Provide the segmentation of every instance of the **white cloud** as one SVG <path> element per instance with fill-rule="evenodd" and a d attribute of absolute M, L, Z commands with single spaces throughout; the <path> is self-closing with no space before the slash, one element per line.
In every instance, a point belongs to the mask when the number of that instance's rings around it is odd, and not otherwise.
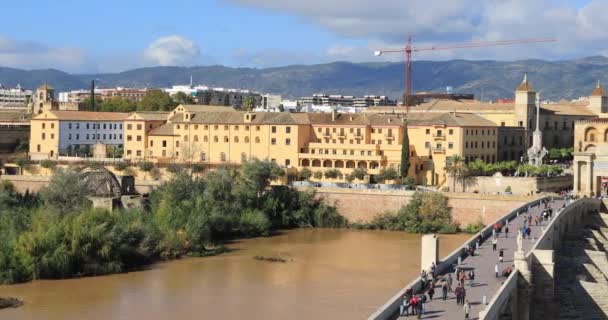
<path fill-rule="evenodd" d="M 19 41 L 6 37 L 0 36 L 0 66 L 7 66 L 17 68 L 53 68 L 72 71 L 81 69 L 87 66 L 89 62 L 85 50 L 77 48 L 67 47 L 51 48 L 40 43 Z"/>
<path fill-rule="evenodd" d="M 164 66 L 189 65 L 196 62 L 200 58 L 201 52 L 199 46 L 189 39 L 176 35 L 172 35 L 159 38 L 150 44 L 150 45 L 144 52 L 144 56 L 146 60 L 153 64 Z"/>
<path fill-rule="evenodd" d="M 306 21 L 319 25 L 340 36 L 366 40 L 371 44 L 402 47 L 409 34 L 415 34 L 416 46 L 456 43 L 474 41 L 548 37 L 560 39 L 558 43 L 468 50 L 455 50 L 417 55 L 421 59 L 452 58 L 481 59 L 514 59 L 537 58 L 562 59 L 600 54 L 605 53 L 608 40 L 608 21 L 605 17 L 608 0 L 589 0 L 584 3 L 566 0 L 360 0 L 282 0 L 226 0 L 234 3 L 286 13 L 301 17 Z M 327 54 L 331 56 L 351 57 L 356 60 L 363 55 L 362 51 L 373 49 L 366 45 L 345 48 L 338 45 L 328 49 Z"/>

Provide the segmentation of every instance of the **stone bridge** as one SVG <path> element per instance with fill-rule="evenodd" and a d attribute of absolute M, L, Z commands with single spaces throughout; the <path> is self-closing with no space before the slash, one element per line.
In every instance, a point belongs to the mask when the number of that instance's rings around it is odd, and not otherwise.
<path fill-rule="evenodd" d="M 567 312 L 569 316 L 562 319 L 606 319 L 605 315 L 599 316 L 601 307 L 590 308 L 581 306 L 586 304 L 581 301 L 578 309 L 571 304 L 562 312 L 558 306 L 562 305 L 563 296 L 570 296 L 585 291 L 587 297 L 597 296 L 600 291 L 607 292 L 608 282 L 600 270 L 608 273 L 608 261 L 604 252 L 598 253 L 583 252 L 585 258 L 597 267 L 585 266 L 586 274 L 592 281 L 576 286 L 581 290 L 562 293 L 561 277 L 556 277 L 556 265 L 559 270 L 561 260 L 555 252 L 573 235 L 583 234 L 582 228 L 589 219 L 593 219 L 599 227 L 604 222 L 598 215 L 599 200 L 586 198 L 575 201 L 567 201 L 560 199 L 543 198 L 528 203 L 512 211 L 500 218 L 495 222 L 508 223 L 510 230 L 509 235 L 499 234 L 496 252 L 492 248 L 492 224 L 487 227 L 437 264 L 437 276 L 434 300 L 425 303 L 425 314 L 420 318 L 427 319 L 464 319 L 463 307 L 457 304 L 453 292 L 448 293 L 448 300 L 441 299 L 441 286 L 447 273 L 453 273 L 456 266 L 467 271 L 473 269 L 477 275 L 472 286 L 466 281 L 466 298 L 471 304 L 470 319 L 554 319 L 559 318 L 558 314 Z M 400 319 L 398 312 L 407 288 L 411 288 L 417 292 L 422 293 L 420 280 L 416 279 L 391 298 L 387 303 L 370 316 L 368 320 Z M 550 200 L 547 205 L 554 210 L 553 219 L 536 225 L 533 221 L 531 238 L 523 240 L 521 251 L 517 252 L 517 230 L 523 226 L 524 220 L 528 215 L 537 216 L 545 209 L 540 200 Z M 601 228 L 590 233 L 597 249 L 604 248 L 604 240 L 608 244 L 608 227 L 604 233 Z M 466 256 L 463 249 L 468 245 L 475 248 L 476 238 L 481 235 L 483 240 L 475 256 Z M 502 277 L 502 271 L 510 266 L 515 268 L 508 278 Z M 577 282 L 577 273 L 584 273 L 580 270 L 568 275 L 570 282 Z M 499 263 L 498 253 L 501 248 L 504 252 L 504 261 Z M 498 264 L 500 276 L 496 277 L 494 267 Z M 572 317 L 577 313 L 582 314 L 584 308 L 586 313 L 581 317 Z M 455 279 L 452 287 L 457 286 Z"/>

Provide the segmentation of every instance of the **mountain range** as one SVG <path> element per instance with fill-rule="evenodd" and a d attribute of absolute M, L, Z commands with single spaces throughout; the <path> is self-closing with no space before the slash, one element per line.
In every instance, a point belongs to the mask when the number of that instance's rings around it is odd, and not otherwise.
<path fill-rule="evenodd" d="M 296 65 L 264 69 L 217 66 L 179 67 L 153 67 L 136 69 L 117 73 L 85 74 L 72 74 L 53 69 L 28 70 L 0 67 L 0 84 L 6 87 L 13 87 L 19 84 L 23 87 L 33 89 L 45 82 L 54 87 L 56 92 L 88 88 L 92 79 L 97 79 L 100 87 L 124 87 L 157 88 L 189 83 L 191 75 L 195 83 L 213 87 L 238 88 L 283 95 L 288 98 L 297 98 L 317 93 L 352 95 L 386 95 L 393 98 L 400 98 L 404 91 L 404 63 L 363 63 L 336 62 L 316 65 Z M 474 93 L 478 99 L 491 100 L 502 98 L 512 98 L 514 90 L 521 81 L 525 71 L 534 88 L 541 93 L 543 99 L 559 100 L 576 98 L 589 95 L 598 80 L 608 83 L 608 57 L 596 56 L 574 60 L 556 61 L 532 60 L 510 61 L 475 61 L 461 60 L 439 61 L 414 61 L 413 66 L 413 91 L 424 91 L 445 92 L 447 87 L 452 87 L 455 93 Z"/>

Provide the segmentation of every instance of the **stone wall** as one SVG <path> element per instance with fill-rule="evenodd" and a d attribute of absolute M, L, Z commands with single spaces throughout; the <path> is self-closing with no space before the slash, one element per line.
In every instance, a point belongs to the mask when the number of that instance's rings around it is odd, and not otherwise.
<path fill-rule="evenodd" d="M 51 178 L 50 174 L 46 176 L 22 175 L 0 175 L 0 181 L 9 181 L 15 186 L 16 190 L 20 192 L 25 192 L 27 189 L 31 192 L 37 192 L 42 188 L 48 185 Z M 159 181 L 154 181 L 135 179 L 135 187 L 138 193 L 143 194 L 151 192 L 151 191 L 162 183 Z"/>
<path fill-rule="evenodd" d="M 408 204 L 415 191 L 366 190 L 360 190 L 340 188 L 317 188 L 316 192 L 330 203 L 335 205 L 340 213 L 352 222 L 369 222 L 376 216 L 385 212 L 396 212 L 403 206 Z M 456 193 L 443 193 L 448 197 L 454 221 L 464 226 L 471 223 L 475 223 L 480 220 L 485 224 L 491 223 L 508 212 L 539 197 L 521 196 L 495 195 Z"/>
<path fill-rule="evenodd" d="M 513 195 L 527 195 L 539 192 L 557 192 L 566 189 L 572 189 L 573 185 L 573 176 L 569 175 L 565 176 L 551 177 L 509 177 L 498 174 L 493 176 L 479 176 L 471 177 L 465 184 L 465 192 L 476 192 L 484 194 L 489 194 L 504 193 L 509 186 Z M 455 192 L 462 192 L 462 182 L 457 182 Z M 446 187 L 453 188 L 452 178 L 449 178 Z"/>

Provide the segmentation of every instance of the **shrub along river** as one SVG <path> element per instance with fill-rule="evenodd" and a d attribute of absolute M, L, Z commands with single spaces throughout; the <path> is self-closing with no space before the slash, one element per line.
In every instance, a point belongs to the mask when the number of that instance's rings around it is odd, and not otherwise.
<path fill-rule="evenodd" d="M 21 308 L 0 310 L 0 319 L 24 320 L 35 319 L 59 320 L 144 319 L 151 320 L 180 319 L 364 319 L 418 274 L 420 261 L 420 235 L 399 232 L 335 229 L 301 229 L 284 232 L 274 237 L 247 239 L 228 244 L 231 252 L 212 257 L 190 258 L 152 265 L 148 270 L 115 275 L 64 280 L 46 280 L 0 287 L 0 297 L 16 297 L 25 301 Z M 470 235 L 440 235 L 440 255 L 445 256 L 464 242 Z M 276 257 L 287 262 L 274 262 L 254 259 L 255 256 Z"/>

